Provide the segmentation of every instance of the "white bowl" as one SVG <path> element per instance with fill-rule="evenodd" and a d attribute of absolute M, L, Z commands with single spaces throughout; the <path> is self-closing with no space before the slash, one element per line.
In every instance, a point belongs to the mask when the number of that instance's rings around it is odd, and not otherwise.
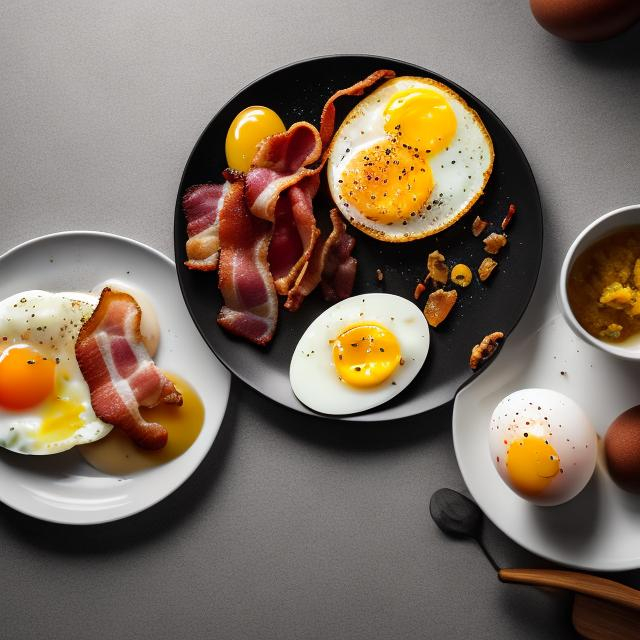
<path fill-rule="evenodd" d="M 623 343 L 615 344 L 603 341 L 589 334 L 579 323 L 575 317 L 569 303 L 567 292 L 568 275 L 577 257 L 596 242 L 606 236 L 629 227 L 636 227 L 640 230 L 640 205 L 630 205 L 612 211 L 595 220 L 580 233 L 569 249 L 565 257 L 560 274 L 559 291 L 560 304 L 564 318 L 574 333 L 588 343 L 608 353 L 624 359 L 640 361 L 640 336 L 634 336 Z"/>

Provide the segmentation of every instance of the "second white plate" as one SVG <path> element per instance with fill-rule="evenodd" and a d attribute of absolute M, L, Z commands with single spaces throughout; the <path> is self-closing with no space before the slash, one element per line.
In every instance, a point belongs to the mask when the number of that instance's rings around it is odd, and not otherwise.
<path fill-rule="evenodd" d="M 532 387 L 550 388 L 561 392 L 574 399 L 587 412 L 599 434 L 603 436 L 612 420 L 623 411 L 639 403 L 638 382 L 638 365 L 616 359 L 582 342 L 574 335 L 561 317 L 557 316 L 548 322 L 522 344 L 507 343 L 487 373 L 477 378 L 459 393 L 454 404 L 453 421 L 453 438 L 457 459 L 467 487 L 483 511 L 505 534 L 527 549 L 553 561 L 588 570 L 626 570 L 640 567 L 640 497 L 620 490 L 607 474 L 601 450 L 595 474 L 583 492 L 566 504 L 555 507 L 537 507 L 519 497 L 505 485 L 494 468 L 489 451 L 488 426 L 493 409 L 503 397 L 518 389 Z"/>
<path fill-rule="evenodd" d="M 116 279 L 137 287 L 147 293 L 158 312 L 161 331 L 160 347 L 155 359 L 159 366 L 178 374 L 190 382 L 200 396 L 205 406 L 205 423 L 195 443 L 181 456 L 165 464 L 124 477 L 108 476 L 94 469 L 74 450 L 50 456 L 25 456 L 0 449 L 0 501 L 23 513 L 48 521 L 71 524 L 93 524 L 120 519 L 148 508 L 178 488 L 194 471 L 208 452 L 217 434 L 225 412 L 230 388 L 230 375 L 209 351 L 194 326 L 183 302 L 173 262 L 157 251 L 127 238 L 96 232 L 65 232 L 38 238 L 18 246 L 0 257 L 0 299 L 24 290 L 37 289 L 53 291 L 89 291 L 106 279 Z"/>

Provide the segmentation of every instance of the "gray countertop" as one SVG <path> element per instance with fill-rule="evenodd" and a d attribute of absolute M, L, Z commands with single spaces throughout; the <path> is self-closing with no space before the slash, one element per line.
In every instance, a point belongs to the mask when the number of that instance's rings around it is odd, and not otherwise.
<path fill-rule="evenodd" d="M 220 106 L 247 83 L 270 70 L 299 59 L 331 53 L 369 53 L 399 58 L 430 68 L 459 83 L 494 109 L 522 145 L 538 181 L 545 215 L 544 267 L 526 321 L 532 324 L 555 309 L 554 283 L 564 252 L 579 230 L 602 212 L 640 200 L 638 115 L 640 111 L 640 29 L 603 44 L 580 46 L 557 40 L 536 25 L 525 0 L 306 2 L 280 2 L 193 3 L 121 2 L 99 4 L 43 1 L 8 3 L 0 10 L 0 156 L 1 252 L 34 236 L 62 230 L 98 229 L 136 238 L 172 256 L 173 207 L 182 169 L 198 135 Z M 108 525 L 75 528 L 39 522 L 0 505 L 1 621 L 6 638 L 366 638 L 528 638 L 573 637 L 568 595 L 500 583 L 475 544 L 447 540 L 430 520 L 427 507 L 431 492 L 443 486 L 464 490 L 451 444 L 451 404 L 426 415 L 387 424 L 347 425 L 295 415 L 234 381 L 229 407 L 219 435 L 205 462 L 180 490 L 142 514 Z M 488 525 L 486 543 L 502 566 L 546 566 Z M 640 587 L 640 571 L 614 576 Z"/>

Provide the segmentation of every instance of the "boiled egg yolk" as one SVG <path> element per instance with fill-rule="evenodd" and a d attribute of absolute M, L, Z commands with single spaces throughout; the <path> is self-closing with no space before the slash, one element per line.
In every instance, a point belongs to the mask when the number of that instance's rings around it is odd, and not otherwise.
<path fill-rule="evenodd" d="M 251 106 L 240 112 L 231 123 L 227 134 L 225 148 L 227 163 L 229 168 L 244 172 L 249 170 L 259 143 L 269 136 L 286 131 L 285 127 L 279 116 L 271 109 L 261 106 Z"/>
<path fill-rule="evenodd" d="M 398 145 L 391 140 L 386 140 L 355 153 L 345 168 L 339 181 L 340 187 L 340 196 L 345 202 L 347 207 L 352 206 L 360 213 L 373 222 L 400 222 L 416 215 L 425 205 L 433 189 L 434 183 L 430 167 L 420 155 L 412 149 Z"/>
<path fill-rule="evenodd" d="M 418 154 L 433 155 L 445 149 L 450 143 L 455 133 L 457 124 L 455 115 L 451 107 L 443 95 L 431 89 L 419 88 L 412 88 L 395 93 L 384 110 L 385 130 L 389 135 L 395 138 L 400 145 L 408 145 Z"/>
<path fill-rule="evenodd" d="M 526 495 L 534 496 L 541 493 L 558 473 L 560 469 L 560 460 L 558 454 L 548 440 L 526 433 L 525 436 L 512 441 L 507 451 L 506 465 L 509 477 L 513 487 Z"/>
<path fill-rule="evenodd" d="M 385 327 L 379 324 L 371 322 L 363 322 L 347 326 L 333 341 L 332 354 L 337 373 L 341 380 L 350 386 L 361 388 L 377 386 L 389 378 L 400 364 L 402 360 L 399 343 L 394 334 Z"/>
<path fill-rule="evenodd" d="M 40 404 L 52 394 L 55 384 L 55 361 L 49 359 L 28 345 L 17 345 L 7 348 L 0 356 L 0 406 L 8 410 L 22 411 Z"/>
<path fill-rule="evenodd" d="M 165 374 L 174 384 L 183 397 L 183 406 L 161 404 L 152 408 L 140 408 L 140 413 L 146 421 L 159 423 L 167 429 L 168 435 L 167 445 L 160 450 L 147 450 L 139 447 L 120 429 L 114 428 L 111 433 L 101 440 L 82 446 L 79 451 L 89 463 L 100 471 L 112 475 L 124 475 L 165 463 L 183 454 L 197 438 L 203 426 L 205 412 L 203 403 L 195 389 L 185 380 L 177 374 L 165 372 Z"/>

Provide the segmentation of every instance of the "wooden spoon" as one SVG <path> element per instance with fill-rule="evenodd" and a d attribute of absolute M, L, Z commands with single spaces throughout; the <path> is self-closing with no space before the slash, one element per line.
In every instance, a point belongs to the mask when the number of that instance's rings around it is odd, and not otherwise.
<path fill-rule="evenodd" d="M 608 579 L 579 572 L 551 569 L 499 569 L 480 538 L 484 516 L 479 507 L 467 497 L 451 489 L 440 489 L 433 494 L 430 503 L 430 513 L 437 525 L 447 534 L 459 537 L 468 537 L 476 540 L 503 582 L 519 583 L 564 589 L 575 592 L 572 620 L 574 627 L 582 636 L 591 640 L 637 640 L 640 635 L 640 591 Z"/>

